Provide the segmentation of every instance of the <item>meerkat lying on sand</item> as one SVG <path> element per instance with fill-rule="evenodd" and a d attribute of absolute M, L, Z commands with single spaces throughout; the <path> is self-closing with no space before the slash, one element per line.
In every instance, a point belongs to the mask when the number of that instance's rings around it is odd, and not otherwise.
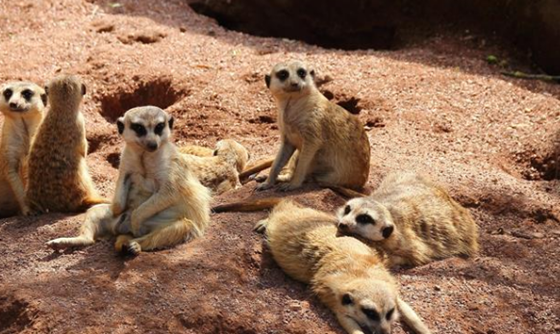
<path fill-rule="evenodd" d="M 336 216 L 308 208 L 303 208 L 290 201 L 283 201 L 275 207 L 270 216 L 256 225 L 256 230 L 261 231 L 266 230 L 267 243 L 276 262 L 292 278 L 311 285 L 313 292 L 333 311 L 342 327 L 350 334 L 378 333 L 389 334 L 393 323 L 400 317 L 417 333 L 426 334 L 430 332 L 410 306 L 399 297 L 396 281 L 385 268 L 377 252 L 354 238 L 336 236 Z"/>
<path fill-rule="evenodd" d="M 210 190 L 202 185 L 198 180 L 189 164 L 188 158 L 181 154 L 170 140 L 173 118 L 160 108 L 148 106 L 131 109 L 117 122 L 119 131 L 126 143 L 122 153 L 116 190 L 112 204 L 95 206 L 89 210 L 79 236 L 74 238 L 60 238 L 47 242 L 49 246 L 56 249 L 74 246 L 83 246 L 93 244 L 96 238 L 108 234 L 119 235 L 115 245 L 116 251 L 126 251 L 135 255 L 144 250 L 151 250 L 168 247 L 202 236 L 210 221 Z"/>
<path fill-rule="evenodd" d="M 355 236 L 388 255 L 389 266 L 402 265 L 421 265 L 436 260 L 458 255 L 473 256 L 478 252 L 478 227 L 467 210 L 451 198 L 446 190 L 423 177 L 410 173 L 394 173 L 385 178 L 377 190 L 368 197 L 356 198 L 349 201 L 338 211 L 338 230 L 340 234 Z"/>
<path fill-rule="evenodd" d="M 12 216 L 18 213 L 28 215 L 30 211 L 25 199 L 25 185 L 27 181 L 27 161 L 31 142 L 43 118 L 47 101 L 47 96 L 45 90 L 36 84 L 28 82 L 10 82 L 2 85 L 0 100 L 0 111 L 4 116 L 4 121 L 0 146 L 0 218 Z"/>

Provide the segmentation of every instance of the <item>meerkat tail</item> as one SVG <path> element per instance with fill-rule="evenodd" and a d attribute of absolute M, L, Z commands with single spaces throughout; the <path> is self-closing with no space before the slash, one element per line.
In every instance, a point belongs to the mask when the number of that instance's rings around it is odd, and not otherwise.
<path fill-rule="evenodd" d="M 262 160 L 256 164 L 247 168 L 239 174 L 239 178 L 241 181 L 245 180 L 252 175 L 271 167 L 273 163 L 274 159 L 275 158 L 267 158 L 266 160 Z"/>
<path fill-rule="evenodd" d="M 329 185 L 325 185 L 325 186 L 343 197 L 350 199 L 352 198 L 365 197 L 368 195 L 348 188 L 337 186 Z"/>
<path fill-rule="evenodd" d="M 271 198 L 258 199 L 249 201 L 232 203 L 214 206 L 211 210 L 215 213 L 230 212 L 251 212 L 264 210 L 273 208 L 283 200 L 282 198 L 276 198 Z"/>
<path fill-rule="evenodd" d="M 422 321 L 413 309 L 404 301 L 399 297 L 398 300 L 398 308 L 401 314 L 402 320 L 417 334 L 431 334 L 430 330 L 427 327 Z"/>
<path fill-rule="evenodd" d="M 81 210 L 86 210 L 96 205 L 101 204 L 108 204 L 112 202 L 108 199 L 102 197 L 96 196 L 92 196 L 84 199 L 81 204 L 80 207 Z"/>

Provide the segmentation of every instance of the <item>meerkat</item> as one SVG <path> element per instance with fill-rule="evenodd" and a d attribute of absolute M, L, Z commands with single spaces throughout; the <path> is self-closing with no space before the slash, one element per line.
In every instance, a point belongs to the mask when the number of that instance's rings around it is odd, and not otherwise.
<path fill-rule="evenodd" d="M 400 317 L 417 333 L 426 334 L 430 332 L 412 308 L 399 297 L 396 279 L 384 267 L 382 257 L 374 250 L 354 238 L 348 237 L 337 237 L 336 216 L 327 213 L 301 207 L 290 201 L 282 201 L 274 209 L 268 218 L 257 223 L 255 229 L 260 232 L 265 231 L 268 245 L 276 262 L 288 275 L 297 280 L 310 285 L 313 291 L 325 305 L 329 307 L 336 316 L 340 324 L 350 334 L 379 333 L 390 334 L 393 323 Z"/>
<path fill-rule="evenodd" d="M 45 106 L 47 105 L 47 95 L 44 89 L 32 82 L 10 82 L 2 85 L 0 100 L 0 111 L 4 116 L 4 121 L 0 146 L 0 219 L 20 213 L 27 216 L 30 211 L 25 199 L 25 185 L 27 181 L 27 160 L 31 141 L 43 118 Z"/>
<path fill-rule="evenodd" d="M 184 154 L 188 154 L 201 157 L 212 157 L 214 154 L 215 150 L 210 148 L 194 145 L 185 145 L 178 148 L 180 152 Z"/>
<path fill-rule="evenodd" d="M 77 76 L 61 76 L 48 83 L 47 90 L 50 108 L 32 141 L 29 157 L 28 175 L 29 179 L 26 192 L 26 200 L 31 210 L 36 213 L 51 212 L 81 212 L 96 204 L 107 203 L 107 200 L 99 196 L 87 168 L 86 159 L 88 145 L 86 137 L 84 119 L 80 109 L 82 99 L 86 92 L 86 87 Z"/>
<path fill-rule="evenodd" d="M 201 157 L 190 154 L 185 158 L 187 158 L 195 176 L 197 176 L 200 182 L 205 186 L 213 190 L 214 195 L 218 195 L 230 190 L 234 189 L 240 184 L 239 175 L 244 169 L 250 156 L 246 148 L 234 140 L 222 140 L 217 143 L 211 157 L 205 156 Z M 179 152 L 184 152 L 180 148 Z"/>
<path fill-rule="evenodd" d="M 61 238 L 50 241 L 46 245 L 56 249 L 93 244 L 97 238 L 109 234 L 118 235 L 115 247 L 117 251 L 124 251 L 136 255 L 143 251 L 165 248 L 202 236 L 210 221 L 210 190 L 199 182 L 189 163 L 189 159 L 170 141 L 173 122 L 173 118 L 160 108 L 151 106 L 130 109 L 117 122 L 118 129 L 125 142 L 125 146 L 122 152 L 116 189 L 112 203 L 95 206 L 89 210 L 79 236 L 74 238 Z"/>
<path fill-rule="evenodd" d="M 305 180 L 312 179 L 322 185 L 340 186 L 355 189 L 361 189 L 367 181 L 369 176 L 370 146 L 368 137 L 358 118 L 339 106 L 329 101 L 317 88 L 314 82 L 315 71 L 307 65 L 297 60 L 276 64 L 269 75 L 265 75 L 265 81 L 273 96 L 278 108 L 278 123 L 281 134 L 280 147 L 266 181 L 258 186 L 258 190 L 270 189 L 278 181 L 287 181 L 280 186 L 280 190 L 292 190 L 300 187 Z M 298 155 L 292 172 L 283 179 L 278 179 L 279 173 L 296 151 Z"/>
<path fill-rule="evenodd" d="M 338 232 L 343 235 L 356 236 L 370 245 L 387 254 L 390 266 L 417 266 L 439 259 L 455 256 L 474 256 L 478 251 L 478 228 L 468 210 L 453 200 L 445 189 L 424 177 L 411 173 L 392 173 L 384 179 L 378 189 L 368 197 L 356 198 L 349 201 L 338 210 Z"/>

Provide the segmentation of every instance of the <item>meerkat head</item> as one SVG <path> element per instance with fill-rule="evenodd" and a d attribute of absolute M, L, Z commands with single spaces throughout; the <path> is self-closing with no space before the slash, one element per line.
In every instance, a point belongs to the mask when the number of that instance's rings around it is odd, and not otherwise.
<path fill-rule="evenodd" d="M 294 61 L 284 62 L 278 64 L 274 66 L 270 74 L 265 76 L 265 81 L 267 86 L 271 91 L 273 95 L 277 97 L 290 96 L 294 97 L 307 94 L 313 89 L 315 88 L 314 77 L 315 79 L 315 71 L 307 65 L 301 61 L 295 60 Z"/>
<path fill-rule="evenodd" d="M 143 107 L 139 107 L 128 110 L 124 115 L 117 120 L 117 125 L 119 133 L 123 136 L 126 144 L 144 151 L 155 152 L 163 144 L 167 143 L 171 135 L 171 130 L 173 126 L 173 117 L 168 114 L 163 110 L 154 106 L 147 106 Z"/>
<path fill-rule="evenodd" d="M 390 334 L 392 325 L 399 317 L 396 287 L 389 282 L 369 278 L 341 277 L 333 277 L 326 282 L 331 293 L 331 298 L 335 298 L 333 310 L 339 317 L 347 318 L 356 323 L 361 328 L 364 333 L 381 334 Z"/>
<path fill-rule="evenodd" d="M 37 113 L 42 113 L 47 103 L 47 95 L 45 90 L 36 84 L 28 82 L 11 82 L 2 86 L 0 100 L 0 111 L 7 117 L 23 117 L 30 116 Z"/>
<path fill-rule="evenodd" d="M 239 173 L 244 170 L 247 163 L 250 158 L 250 155 L 248 151 L 245 147 L 234 140 L 227 139 L 225 140 L 220 140 L 216 145 L 215 149 L 213 153 L 214 156 L 227 155 L 231 155 L 235 158 L 236 168 Z"/>
<path fill-rule="evenodd" d="M 83 97 L 86 93 L 86 87 L 78 76 L 71 75 L 63 75 L 52 80 L 45 88 L 48 94 L 48 96 L 51 106 L 63 105 L 68 106 L 73 110 L 78 110 L 78 107 L 81 102 Z"/>
<path fill-rule="evenodd" d="M 385 206 L 376 201 L 365 197 L 363 198 L 355 198 L 349 201 L 337 211 L 338 223 L 338 232 L 343 235 L 356 236 L 372 241 L 381 241 L 387 239 L 393 234 L 395 227 L 392 216 Z"/>

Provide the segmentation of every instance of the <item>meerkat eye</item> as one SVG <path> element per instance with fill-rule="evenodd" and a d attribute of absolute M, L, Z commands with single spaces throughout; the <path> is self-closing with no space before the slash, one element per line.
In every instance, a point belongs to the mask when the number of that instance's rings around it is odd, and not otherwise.
<path fill-rule="evenodd" d="M 380 317 L 377 311 L 376 311 L 372 309 L 362 308 L 362 312 L 370 319 L 374 321 L 380 321 Z"/>
<path fill-rule="evenodd" d="M 147 133 L 146 129 L 143 125 L 135 123 L 133 123 L 131 124 L 131 128 L 137 135 L 138 136 L 145 136 Z"/>
<path fill-rule="evenodd" d="M 394 308 L 392 308 L 386 315 L 386 319 L 389 320 L 390 320 L 394 312 Z"/>
<path fill-rule="evenodd" d="M 281 81 L 285 81 L 289 76 L 289 72 L 286 70 L 281 70 L 276 73 L 276 77 Z"/>
<path fill-rule="evenodd" d="M 6 89 L 3 93 L 4 96 L 6 100 L 10 100 L 8 99 L 12 96 L 13 92 L 11 89 Z"/>
<path fill-rule="evenodd" d="M 356 222 L 360 224 L 375 224 L 375 222 L 372 217 L 366 214 L 361 214 L 356 217 Z"/>
<path fill-rule="evenodd" d="M 163 131 L 165 128 L 165 123 L 160 123 L 158 124 L 157 124 L 154 130 L 155 134 L 160 135 L 161 135 Z"/>
<path fill-rule="evenodd" d="M 32 98 L 34 94 L 32 93 L 34 92 L 28 89 L 27 89 L 23 91 L 22 91 L 21 95 L 28 101 Z"/>
<path fill-rule="evenodd" d="M 347 293 L 343 295 L 342 300 L 342 305 L 349 305 L 353 304 L 353 301 L 351 296 Z"/>
<path fill-rule="evenodd" d="M 301 68 L 297 70 L 297 74 L 301 79 L 305 79 L 306 75 L 307 75 L 307 71 L 305 69 Z"/>
<path fill-rule="evenodd" d="M 348 215 L 350 213 L 351 209 L 352 208 L 348 205 L 347 205 L 344 210 L 344 215 Z"/>

